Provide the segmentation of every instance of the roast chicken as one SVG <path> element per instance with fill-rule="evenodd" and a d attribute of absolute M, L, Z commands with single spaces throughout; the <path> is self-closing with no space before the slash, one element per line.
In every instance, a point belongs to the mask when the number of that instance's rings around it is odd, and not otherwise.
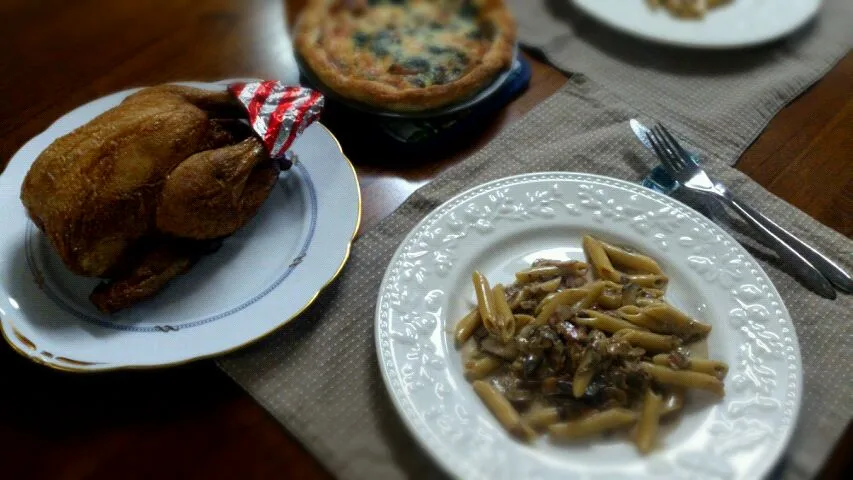
<path fill-rule="evenodd" d="M 89 298 L 103 312 L 114 312 L 151 296 L 165 286 L 170 279 L 187 271 L 200 258 L 253 217 L 269 194 L 279 174 L 279 165 L 270 159 L 262 143 L 243 121 L 245 111 L 230 94 L 172 85 L 146 88 L 126 98 L 121 104 L 52 143 L 33 163 L 22 185 L 21 199 L 32 221 L 42 230 L 66 266 L 76 274 L 104 278 Z"/>

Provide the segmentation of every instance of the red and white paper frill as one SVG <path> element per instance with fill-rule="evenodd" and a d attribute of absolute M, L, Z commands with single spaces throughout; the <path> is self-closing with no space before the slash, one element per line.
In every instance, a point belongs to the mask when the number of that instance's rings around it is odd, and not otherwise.
<path fill-rule="evenodd" d="M 247 110 L 250 124 L 265 145 L 271 158 L 284 159 L 286 152 L 296 138 L 303 132 L 305 128 L 319 118 L 324 105 L 324 96 L 317 91 L 297 86 L 288 86 L 276 81 L 259 81 L 261 82 L 235 83 L 228 86 L 229 92 L 237 98 Z"/>

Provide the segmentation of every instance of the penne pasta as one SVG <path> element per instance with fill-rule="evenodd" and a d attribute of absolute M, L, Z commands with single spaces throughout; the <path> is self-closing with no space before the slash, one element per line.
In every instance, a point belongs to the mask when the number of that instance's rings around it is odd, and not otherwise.
<path fill-rule="evenodd" d="M 570 260 L 572 261 L 553 262 L 549 264 L 536 266 L 517 272 L 516 273 L 516 278 L 519 284 L 531 283 L 537 281 L 541 281 L 553 277 L 569 276 L 574 277 L 585 277 L 590 267 L 586 262 Z"/>
<path fill-rule="evenodd" d="M 590 415 L 582 419 L 574 421 L 553 424 L 548 427 L 550 436 L 555 439 L 568 440 L 586 437 L 601 433 L 610 430 L 627 427 L 635 423 L 638 415 L 630 410 L 622 408 L 615 408 Z"/>
<path fill-rule="evenodd" d="M 524 314 L 514 314 L 515 321 L 517 329 L 520 329 L 527 325 L 535 322 L 536 318 L 530 315 Z"/>
<path fill-rule="evenodd" d="M 570 276 L 579 277 L 586 276 L 589 270 L 589 266 L 586 262 L 580 261 L 570 261 L 566 267 L 566 274 Z"/>
<path fill-rule="evenodd" d="M 486 382 L 481 380 L 477 380 L 473 382 L 474 390 L 496 418 L 504 427 L 509 433 L 525 441 L 531 440 L 535 436 L 535 432 L 527 425 L 509 401 L 490 385 Z"/>
<path fill-rule="evenodd" d="M 558 407 L 538 407 L 526 413 L 523 417 L 527 424 L 532 428 L 539 430 L 543 429 L 560 421 L 560 415 Z"/>
<path fill-rule="evenodd" d="M 498 325 L 499 319 L 492 292 L 487 279 L 479 272 L 473 272 L 472 277 L 478 306 L 478 310 L 483 324 L 488 331 L 493 335 L 502 338 L 501 331 Z"/>
<path fill-rule="evenodd" d="M 652 356 L 652 362 L 657 365 L 668 367 L 675 369 L 679 369 L 678 367 L 674 366 L 672 361 L 670 361 L 670 353 L 662 353 Z"/>
<path fill-rule="evenodd" d="M 602 281 L 596 281 L 584 286 L 583 289 L 587 291 L 587 295 L 577 304 L 578 310 L 583 309 L 587 309 L 596 304 L 606 285 L 606 282 Z"/>
<path fill-rule="evenodd" d="M 635 303 L 639 307 L 643 307 L 652 306 L 658 304 L 663 303 L 662 299 L 654 298 L 638 298 Z"/>
<path fill-rule="evenodd" d="M 724 379 L 728 371 L 728 366 L 725 362 L 714 360 L 699 358 L 689 358 L 687 369 L 693 371 L 706 374 L 711 375 L 721 380 Z M 656 365 L 672 367 L 668 354 L 657 354 L 652 359 Z"/>
<path fill-rule="evenodd" d="M 587 289 L 579 288 L 581 289 L 569 289 L 561 291 L 545 297 L 540 304 L 540 308 L 536 316 L 536 325 L 545 325 L 550 317 L 554 314 L 558 306 L 563 305 L 572 305 L 582 301 L 591 294 Z"/>
<path fill-rule="evenodd" d="M 616 264 L 620 266 L 625 267 L 637 272 L 642 272 L 650 274 L 663 274 L 662 270 L 655 260 L 645 255 L 628 251 L 624 249 L 607 243 L 600 240 L 599 242 L 612 264 Z"/>
<path fill-rule="evenodd" d="M 597 300 L 597 304 L 602 308 L 606 310 L 615 310 L 622 306 L 621 298 L 619 295 L 615 295 L 610 292 L 605 291 Z"/>
<path fill-rule="evenodd" d="M 649 306 L 649 305 L 663 303 L 664 290 L 653 288 L 641 288 L 635 301 L 630 303 L 640 307 Z M 623 305 L 627 305 L 629 304 L 623 301 Z"/>
<path fill-rule="evenodd" d="M 653 302 L 641 307 L 632 304 L 618 308 L 616 313 L 623 319 L 656 333 L 675 335 L 686 341 L 692 342 L 706 337 L 711 330 L 711 326 L 693 319 L 664 302 Z"/>
<path fill-rule="evenodd" d="M 517 281 L 522 284 L 529 283 L 536 281 L 540 281 L 561 275 L 561 269 L 557 266 L 543 266 L 539 267 L 535 267 L 517 272 L 515 275 Z"/>
<path fill-rule="evenodd" d="M 480 358 L 472 359 L 467 361 L 464 366 L 465 377 L 469 380 L 475 380 L 483 378 L 498 369 L 503 363 L 502 359 L 489 355 L 487 355 Z"/>
<path fill-rule="evenodd" d="M 474 332 L 482 323 L 478 309 L 475 308 L 459 321 L 456 326 L 455 333 L 455 338 L 457 345 L 461 345 L 469 339 Z"/>
<path fill-rule="evenodd" d="M 605 286 L 601 294 L 597 300 L 598 305 L 607 310 L 615 310 L 623 305 L 623 286 L 614 282 L 606 281 Z"/>
<path fill-rule="evenodd" d="M 728 372 L 729 366 L 724 362 L 716 360 L 697 358 L 690 358 L 690 370 L 711 375 L 721 380 L 725 378 Z"/>
<path fill-rule="evenodd" d="M 659 428 L 659 423 L 662 410 L 662 400 L 661 396 L 656 394 L 649 388 L 645 394 L 641 411 L 637 424 L 637 429 L 635 437 L 635 442 L 639 451 L 643 454 L 649 453 L 654 445 Z"/>
<path fill-rule="evenodd" d="M 558 277 L 547 281 L 536 284 L 530 287 L 533 293 L 545 292 L 550 293 L 555 292 L 559 288 L 562 279 Z"/>
<path fill-rule="evenodd" d="M 512 338 L 515 332 L 515 319 L 512 311 L 507 301 L 505 290 L 502 284 L 497 284 L 492 291 L 492 295 L 496 312 L 496 325 L 499 336 L 503 342 L 509 342 Z"/>
<path fill-rule="evenodd" d="M 724 393 L 724 388 L 722 382 L 714 376 L 702 373 L 685 370 L 674 370 L 670 368 L 657 365 L 647 362 L 641 362 L 641 367 L 656 381 L 662 384 L 688 388 L 694 388 L 709 391 L 723 397 Z"/>
<path fill-rule="evenodd" d="M 621 283 L 632 283 L 641 287 L 658 289 L 661 290 L 665 290 L 668 284 L 668 276 L 657 274 L 641 274 L 627 275 L 623 274 L 621 278 Z"/>
<path fill-rule="evenodd" d="M 614 282 L 621 283 L 621 279 L 622 275 L 616 271 L 600 242 L 589 235 L 583 237 L 583 246 L 584 250 L 589 257 L 590 262 L 598 277 L 605 280 L 610 280 Z"/>
<path fill-rule="evenodd" d="M 629 322 L 595 310 L 581 310 L 574 319 L 574 323 L 588 327 L 597 329 L 612 334 L 624 329 L 639 329 L 641 328 Z"/>
<path fill-rule="evenodd" d="M 614 338 L 626 341 L 635 347 L 639 347 L 650 352 L 663 352 L 673 350 L 681 346 L 681 340 L 677 337 L 669 335 L 662 335 L 646 331 L 634 329 L 624 329 L 614 333 Z"/>
<path fill-rule="evenodd" d="M 663 303 L 652 305 L 643 308 L 642 311 L 656 323 L 656 328 L 649 328 L 653 331 L 657 331 L 676 335 L 685 340 L 694 341 L 707 337 L 713 327 L 709 325 L 698 321 L 688 316 L 670 305 Z"/>
<path fill-rule="evenodd" d="M 534 311 L 534 313 L 538 316 L 542 309 L 550 303 L 557 295 L 557 293 L 563 293 L 561 292 L 553 292 L 555 293 L 550 293 L 545 296 L 537 305 Z M 565 292 L 566 290 L 562 291 Z"/>
<path fill-rule="evenodd" d="M 646 315 L 642 308 L 635 305 L 626 305 L 617 309 L 616 312 L 619 317 L 637 326 L 653 331 L 657 324 L 653 319 Z"/>

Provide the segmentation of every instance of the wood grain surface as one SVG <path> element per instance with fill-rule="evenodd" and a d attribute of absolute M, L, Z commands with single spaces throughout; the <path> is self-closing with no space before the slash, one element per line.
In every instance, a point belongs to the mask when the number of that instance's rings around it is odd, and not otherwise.
<path fill-rule="evenodd" d="M 4 344 L 0 348 L 0 478 L 101 479 L 152 478 L 330 478 L 321 465 L 248 395 L 208 361 L 162 371 L 76 375 L 51 371 L 22 359 Z M 28 140 L 74 107 L 120 89 L 177 80 L 213 80 L 238 77 L 282 78 L 291 72 L 286 17 L 292 19 L 304 2 L 273 0 L 151 0 L 143 3 L 102 0 L 8 0 L 0 5 L 3 52 L 0 56 L 0 168 Z M 781 197 L 849 237 L 853 231 L 853 55 L 849 55 L 820 82 L 779 114 L 745 155 L 737 167 Z M 393 211 L 410 193 L 448 166 L 474 152 L 562 85 L 566 79 L 555 70 L 534 60 L 531 87 L 481 130 L 444 150 L 403 157 L 391 151 L 378 148 L 342 117 L 325 119 L 360 172 L 364 203 L 363 230 Z M 853 441 L 849 430 L 821 476 L 838 479 L 851 465 Z"/>

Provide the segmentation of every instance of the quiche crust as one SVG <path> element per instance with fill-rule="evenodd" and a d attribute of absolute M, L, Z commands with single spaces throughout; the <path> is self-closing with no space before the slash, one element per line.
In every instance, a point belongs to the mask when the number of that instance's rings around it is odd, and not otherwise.
<path fill-rule="evenodd" d="M 341 8 L 354 8 L 348 5 L 359 1 L 333 0 L 310 0 L 295 26 L 295 47 L 305 64 L 322 83 L 342 97 L 371 106 L 396 112 L 418 112 L 440 108 L 457 103 L 474 95 L 480 91 L 511 65 L 516 37 L 515 23 L 503 0 L 472 0 L 477 8 L 476 23 L 489 26 L 491 37 L 485 54 L 473 60 L 474 65 L 461 76 L 447 83 L 423 86 L 400 86 L 343 72 L 336 64 L 336 60 L 327 49 L 323 48 L 322 35 L 329 22 L 334 22 L 334 13 Z"/>

